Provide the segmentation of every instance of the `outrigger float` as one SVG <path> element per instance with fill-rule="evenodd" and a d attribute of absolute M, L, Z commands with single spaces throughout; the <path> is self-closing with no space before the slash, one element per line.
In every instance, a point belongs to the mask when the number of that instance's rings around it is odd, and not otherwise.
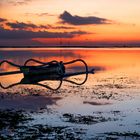
<path fill-rule="evenodd" d="M 66 81 L 72 83 L 72 84 L 81 85 L 85 83 L 87 80 L 89 72 L 90 73 L 94 74 L 94 69 L 93 69 L 89 71 L 88 68 L 88 67 L 85 61 L 81 59 L 77 59 L 69 62 L 65 62 L 65 63 L 61 61 L 60 62 L 56 61 L 56 60 L 45 63 L 34 59 L 30 59 L 26 61 L 23 66 L 15 64 L 6 60 L 0 62 L 0 66 L 4 63 L 8 63 L 8 64 L 18 68 L 19 69 L 18 71 L 4 72 L 0 73 L 0 76 L 3 76 L 16 74 L 20 74 L 22 73 L 24 77 L 23 78 L 20 82 L 12 84 L 6 87 L 4 86 L 0 83 L 0 87 L 4 89 L 7 89 L 13 87 L 17 85 L 24 84 L 28 84 L 37 85 L 53 90 L 58 90 L 61 86 L 63 81 Z M 73 63 L 78 62 L 78 61 L 84 64 L 85 70 L 85 71 L 80 72 L 76 72 L 66 73 L 66 68 L 65 66 Z M 50 87 L 50 86 L 39 83 L 40 81 L 50 80 L 54 81 L 55 80 L 60 81 L 58 87 L 54 88 Z M 67 78 L 72 76 L 81 75 L 81 74 L 85 74 L 85 79 L 80 83 L 78 83 L 74 81 L 68 80 Z M 34 62 L 39 64 L 36 66 L 32 66 L 34 65 L 28 66 L 29 61 L 30 62 Z"/>

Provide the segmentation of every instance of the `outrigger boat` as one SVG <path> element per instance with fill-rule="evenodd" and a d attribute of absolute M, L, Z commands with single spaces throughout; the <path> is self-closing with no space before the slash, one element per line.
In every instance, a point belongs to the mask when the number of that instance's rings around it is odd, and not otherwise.
<path fill-rule="evenodd" d="M 4 87 L 0 82 L 0 87 L 4 89 L 7 89 L 20 84 L 30 84 L 37 85 L 53 90 L 58 90 L 61 86 L 63 81 L 66 81 L 72 83 L 72 84 L 81 85 L 85 83 L 87 80 L 89 72 L 90 73 L 94 74 L 94 69 L 93 69 L 89 71 L 88 68 L 88 67 L 85 61 L 81 59 L 78 59 L 68 62 L 65 63 L 61 61 L 59 62 L 55 60 L 50 62 L 45 63 L 34 59 L 30 59 L 26 61 L 23 66 L 15 64 L 6 60 L 0 62 L 0 66 L 4 63 L 8 63 L 8 64 L 18 68 L 20 69 L 18 71 L 4 72 L 0 73 L 0 76 L 11 75 L 16 74 L 20 74 L 22 73 L 24 77 L 23 78 L 20 82 L 16 83 L 13 84 L 6 87 Z M 84 64 L 85 67 L 85 71 L 79 72 L 66 73 L 66 68 L 65 66 L 73 63 L 78 62 L 78 61 Z M 55 80 L 60 81 L 59 86 L 55 88 L 50 87 L 50 86 L 39 83 L 40 82 L 45 80 Z M 80 74 L 85 74 L 85 80 L 80 83 L 75 82 L 67 79 L 67 78 L 71 76 L 82 75 Z M 34 62 L 39 64 L 36 66 L 28 66 L 29 61 L 30 62 Z"/>

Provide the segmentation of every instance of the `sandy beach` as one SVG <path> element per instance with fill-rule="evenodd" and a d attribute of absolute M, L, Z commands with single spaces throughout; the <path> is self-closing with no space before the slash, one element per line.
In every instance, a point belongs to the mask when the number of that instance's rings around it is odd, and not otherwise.
<path fill-rule="evenodd" d="M 89 68 L 96 68 L 95 74 L 90 74 L 86 83 L 81 86 L 74 85 L 65 81 L 59 91 L 53 91 L 37 86 L 25 85 L 21 85 L 5 90 L 1 88 L 0 91 L 0 139 L 72 139 L 81 139 L 88 140 L 86 139 L 107 140 L 129 140 L 140 139 L 140 123 L 139 119 L 140 115 L 140 96 L 139 92 L 140 87 L 139 84 L 140 80 L 139 71 L 140 67 L 139 63 L 140 57 L 140 51 L 130 50 L 111 50 L 113 49 L 105 50 L 96 50 L 87 51 L 88 57 L 83 55 L 82 50 L 78 51 L 69 50 L 53 51 L 50 55 L 50 59 L 54 59 L 60 60 L 65 58 L 67 60 L 79 57 L 85 59 L 89 66 Z M 7 55 L 8 51 L 1 51 L 2 59 L 12 59 L 13 62 L 19 63 L 27 59 L 25 51 L 18 51 L 19 55 L 14 58 L 14 52 Z M 21 75 L 15 76 L 8 80 L 7 77 L 2 77 L 1 80 L 5 85 L 16 81 L 17 77 L 21 79 Z M 28 51 L 29 57 L 38 58 L 40 57 L 37 51 L 33 51 L 29 52 Z M 40 60 L 48 59 L 47 53 L 48 55 L 49 50 L 43 51 Z M 1 68 L 4 70 L 11 70 L 11 68 L 5 65 Z M 79 81 L 83 79 L 84 75 L 76 77 Z M 114 54 L 118 55 L 120 57 L 114 58 Z M 130 59 L 129 63 L 126 63 L 126 59 Z M 58 83 L 51 83 L 52 87 Z M 23 55 L 22 60 L 19 56 Z M 67 57 L 63 54 L 69 54 Z"/>

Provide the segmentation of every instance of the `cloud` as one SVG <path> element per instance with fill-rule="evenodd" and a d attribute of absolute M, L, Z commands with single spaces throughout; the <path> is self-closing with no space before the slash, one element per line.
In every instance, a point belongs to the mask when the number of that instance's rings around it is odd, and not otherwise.
<path fill-rule="evenodd" d="M 0 22 L 3 22 L 8 21 L 6 19 L 2 18 L 0 18 Z"/>
<path fill-rule="evenodd" d="M 75 29 L 75 27 L 65 26 L 56 26 L 51 28 L 55 29 Z"/>
<path fill-rule="evenodd" d="M 59 17 L 62 21 L 62 23 L 66 23 L 74 25 L 83 25 L 94 24 L 98 25 L 99 24 L 107 24 L 111 23 L 111 21 L 107 19 L 103 18 L 95 17 L 94 16 L 82 17 L 76 15 L 74 16 L 69 13 L 70 12 L 65 11 L 64 13 L 59 16 Z"/>
<path fill-rule="evenodd" d="M 33 0 L 19 0 L 21 1 L 17 0 L 7 0 L 8 3 L 14 5 L 14 6 L 19 5 L 25 5 L 32 1 Z"/>
<path fill-rule="evenodd" d="M 15 21 L 17 22 L 7 22 L 6 25 L 13 29 L 15 29 L 19 30 L 32 28 L 33 29 L 66 29 L 64 30 L 69 29 L 75 29 L 75 27 L 67 26 L 53 26 L 49 24 L 45 25 L 38 25 L 31 23 L 27 23 L 21 22 Z M 4 20 L 3 18 L 2 20 Z"/>
<path fill-rule="evenodd" d="M 25 13 L 25 16 L 37 16 L 41 17 L 48 16 L 55 16 L 55 15 L 47 13 Z"/>
<path fill-rule="evenodd" d="M 15 22 L 9 22 L 5 24 L 14 29 L 20 29 L 33 28 L 37 28 L 38 26 L 34 24 L 30 23 L 18 22 L 13 23 Z"/>
<path fill-rule="evenodd" d="M 64 30 L 69 29 L 75 29 L 75 27 L 69 26 L 53 26 L 48 24 L 47 26 L 43 25 L 40 25 L 39 28 L 52 29 L 66 29 Z"/>
<path fill-rule="evenodd" d="M 0 29 L 0 39 L 26 39 L 41 38 L 73 38 L 73 37 L 82 35 L 87 34 L 87 32 L 81 31 L 65 32 L 56 32 L 40 31 L 36 32 L 23 30 L 9 30 L 1 28 Z"/>

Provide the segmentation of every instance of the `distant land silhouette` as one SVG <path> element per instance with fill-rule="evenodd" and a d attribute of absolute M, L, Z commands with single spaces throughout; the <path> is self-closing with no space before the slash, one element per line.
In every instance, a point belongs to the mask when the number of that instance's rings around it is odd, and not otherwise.
<path fill-rule="evenodd" d="M 37 45 L 33 46 L 35 45 L 31 46 L 0 46 L 0 48 L 140 48 L 140 44 L 138 45 L 97 45 L 93 46 L 79 45 L 73 45 L 69 46 L 65 45 L 56 45 L 50 46 L 52 45 L 49 46 L 39 45 L 35 46 Z"/>

